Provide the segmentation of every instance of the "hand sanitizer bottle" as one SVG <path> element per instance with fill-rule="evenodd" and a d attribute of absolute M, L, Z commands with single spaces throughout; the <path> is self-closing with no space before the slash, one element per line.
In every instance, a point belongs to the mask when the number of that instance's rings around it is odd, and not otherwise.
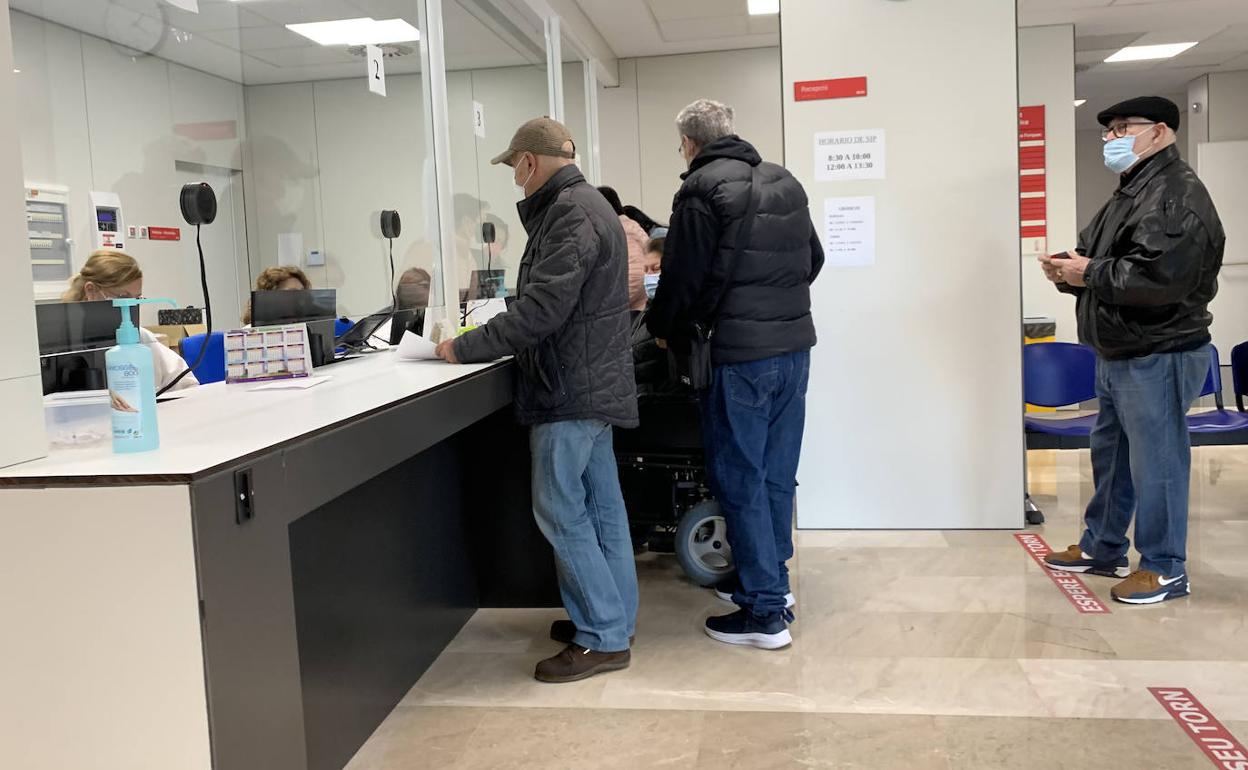
<path fill-rule="evenodd" d="M 157 422 L 153 354 L 147 346 L 141 343 L 138 329 L 132 322 L 130 307 L 146 303 L 167 303 L 176 307 L 172 300 L 156 299 L 113 299 L 113 305 L 122 309 L 122 321 L 116 332 L 117 345 L 106 352 L 105 359 L 111 412 L 114 453 L 127 453 L 154 450 L 160 446 Z"/>

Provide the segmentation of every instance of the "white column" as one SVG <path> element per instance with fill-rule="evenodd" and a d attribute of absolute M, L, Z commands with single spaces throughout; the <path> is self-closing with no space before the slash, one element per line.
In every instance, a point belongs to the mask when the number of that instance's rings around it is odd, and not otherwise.
<path fill-rule="evenodd" d="M 0 121 L 0 252 L 5 255 L 0 261 L 0 326 L 4 335 L 3 352 L 0 356 L 0 424 L 4 425 L 4 441 L 0 443 L 0 467 L 44 456 L 48 448 L 43 425 L 42 394 L 34 313 L 34 292 L 26 232 L 23 171 L 18 121 Z M 0 103 L 17 104 L 11 37 L 8 0 L 0 0 Z"/>
<path fill-rule="evenodd" d="M 992 0 L 944 0 L 933 2 L 783 0 L 781 17 L 785 151 L 788 166 L 807 188 L 821 233 L 825 198 L 873 196 L 877 215 L 873 263 L 863 267 L 828 266 L 814 287 L 812 303 L 820 340 L 813 353 L 806 438 L 799 478 L 798 523 L 807 528 L 1003 528 L 1023 525 L 1023 481 L 1016 20 L 1014 4 Z M 882 129 L 886 136 L 886 178 L 868 181 L 816 181 L 815 133 Z M 868 97 L 795 102 L 793 81 L 868 76 Z"/>
<path fill-rule="evenodd" d="M 1212 330 L 1214 344 L 1218 347 L 1224 366 L 1229 366 L 1230 351 L 1234 346 L 1248 340 L 1248 227 L 1244 224 L 1248 219 L 1248 186 L 1241 181 L 1248 176 L 1248 100 L 1248 71 L 1210 73 L 1189 85 L 1186 120 L 1191 151 L 1187 159 L 1199 173 L 1210 179 L 1210 190 L 1227 234 L 1227 247 L 1222 270 L 1219 276 L 1219 293 L 1210 306 L 1214 319 Z M 1237 167 L 1228 176 L 1226 168 L 1212 169 L 1202 168 L 1200 143 L 1240 143 L 1228 156 L 1226 146 L 1218 150 L 1218 158 L 1232 158 Z M 1228 369 L 1226 379 L 1230 391 Z"/>
<path fill-rule="evenodd" d="M 1074 57 L 1074 28 L 1071 24 L 1019 29 L 1019 106 L 1044 106 L 1046 118 L 1047 234 L 1048 254 L 1075 248 L 1080 227 L 1085 224 L 1077 222 L 1076 188 L 1077 182 Z M 1024 255 L 1022 264 L 1023 310 L 1025 317 L 1046 316 L 1056 319 L 1058 338 L 1063 341 L 1077 341 L 1077 331 L 1073 297 L 1058 292 L 1044 276 L 1032 255 Z"/>

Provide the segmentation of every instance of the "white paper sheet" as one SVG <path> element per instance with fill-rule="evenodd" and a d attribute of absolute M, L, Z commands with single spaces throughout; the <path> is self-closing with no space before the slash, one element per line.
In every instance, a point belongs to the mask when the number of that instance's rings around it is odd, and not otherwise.
<path fill-rule="evenodd" d="M 876 230 L 875 197 L 859 197 L 825 198 L 824 244 L 826 264 L 830 266 L 870 266 L 876 263 Z"/>
<path fill-rule="evenodd" d="M 401 339 L 398 349 L 398 357 L 403 360 L 432 360 L 437 359 L 436 346 L 433 342 L 409 330 L 407 330 Z"/>
<path fill-rule="evenodd" d="M 886 178 L 886 142 L 884 129 L 847 131 L 815 133 L 814 138 L 814 157 L 816 180 L 822 182 L 881 179 Z"/>
<path fill-rule="evenodd" d="M 289 232 L 277 234 L 278 243 L 277 250 L 278 264 L 289 265 L 298 265 L 303 263 L 303 236 L 301 232 Z"/>
<path fill-rule="evenodd" d="M 247 389 L 252 391 L 271 390 L 301 390 L 308 389 L 323 384 L 332 378 L 328 375 L 297 378 L 279 380 L 261 384 Z"/>

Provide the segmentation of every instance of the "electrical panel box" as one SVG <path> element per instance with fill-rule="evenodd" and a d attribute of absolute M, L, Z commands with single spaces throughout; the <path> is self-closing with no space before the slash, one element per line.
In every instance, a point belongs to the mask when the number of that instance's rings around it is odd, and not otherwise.
<path fill-rule="evenodd" d="M 112 193 L 92 191 L 90 195 L 91 211 L 95 221 L 93 232 L 93 249 L 123 249 L 126 238 L 126 230 L 119 196 Z"/>
<path fill-rule="evenodd" d="M 25 203 L 32 276 L 35 281 L 64 282 L 72 275 L 72 241 L 69 223 L 69 196 L 67 188 L 53 185 L 38 185 L 27 183 Z"/>

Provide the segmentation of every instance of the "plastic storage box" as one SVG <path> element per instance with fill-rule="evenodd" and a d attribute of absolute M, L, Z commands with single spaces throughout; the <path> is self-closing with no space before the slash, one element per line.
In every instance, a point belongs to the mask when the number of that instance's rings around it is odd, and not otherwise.
<path fill-rule="evenodd" d="M 110 399 L 107 390 L 95 390 L 45 395 L 45 425 L 49 444 L 54 447 L 71 447 L 92 445 L 111 439 Z"/>

